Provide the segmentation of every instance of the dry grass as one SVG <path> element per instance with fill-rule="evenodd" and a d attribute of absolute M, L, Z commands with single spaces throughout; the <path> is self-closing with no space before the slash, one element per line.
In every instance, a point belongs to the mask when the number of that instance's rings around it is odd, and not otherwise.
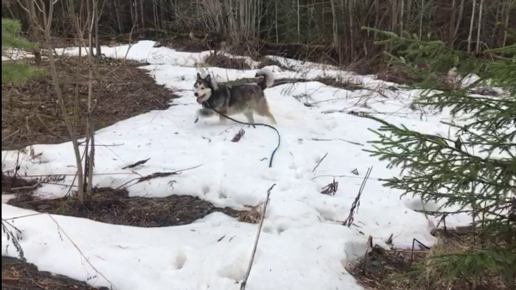
<path fill-rule="evenodd" d="M 317 81 L 329 86 L 347 90 L 352 91 L 360 90 L 364 88 L 362 84 L 362 83 L 357 80 L 352 80 L 343 78 L 325 77 L 320 77 L 316 79 L 313 81 Z"/>
<path fill-rule="evenodd" d="M 110 288 L 104 287 L 98 288 L 87 285 L 87 283 L 78 281 L 64 276 L 45 271 L 39 271 L 37 267 L 33 264 L 25 263 L 18 259 L 2 256 L 2 290 L 57 290 L 64 289 L 87 290 L 107 290 Z M 89 278 L 96 278 L 94 276 Z"/>
<path fill-rule="evenodd" d="M 250 65 L 246 62 L 246 59 L 242 58 L 232 58 L 224 55 L 218 54 L 211 54 L 204 59 L 204 63 L 210 66 L 228 69 L 240 69 L 238 70 L 247 69 L 251 69 Z"/>
<path fill-rule="evenodd" d="M 256 224 L 260 222 L 262 216 L 263 210 L 263 203 L 261 203 L 255 206 L 249 206 L 250 210 L 246 211 L 243 211 L 239 212 L 238 216 L 238 220 L 242 222 L 251 223 Z"/>
<path fill-rule="evenodd" d="M 16 175 L 7 175 L 2 172 L 2 194 L 28 194 L 32 192 L 41 185 L 35 180 L 24 179 Z"/>
<path fill-rule="evenodd" d="M 408 73 L 404 68 L 397 66 L 389 66 L 391 67 L 384 68 L 379 70 L 377 74 L 377 79 L 385 81 L 400 84 L 409 84 L 419 82 L 421 81 Z"/>
<path fill-rule="evenodd" d="M 256 59 L 259 63 L 258 67 L 256 68 L 260 69 L 267 66 L 276 66 L 281 68 L 282 70 L 287 71 L 294 71 L 293 69 L 282 64 L 278 61 L 271 58 L 265 57 L 261 56 L 263 57 L 259 57 Z"/>
<path fill-rule="evenodd" d="M 172 226 L 189 224 L 214 212 L 222 212 L 233 217 L 239 216 L 239 212 L 228 208 L 218 208 L 209 202 L 195 197 L 184 195 L 173 195 L 163 198 L 129 197 L 127 190 L 115 190 L 108 188 L 94 188 L 91 197 L 85 199 L 83 203 L 73 197 L 67 197 L 49 200 L 26 195 L 11 199 L 8 203 L 15 206 L 40 212 L 86 218 L 96 221 L 113 224 L 143 227 L 155 227 Z"/>
<path fill-rule="evenodd" d="M 437 231 L 438 242 L 430 249 L 419 247 L 413 250 L 409 249 L 394 249 L 385 250 L 376 245 L 367 254 L 366 258 L 347 265 L 347 269 L 359 282 L 367 290 L 410 290 L 414 289 L 421 290 L 458 290 L 473 289 L 471 283 L 458 277 L 450 281 L 445 273 L 431 261 L 433 257 L 455 253 L 461 253 L 470 248 L 473 243 L 470 231 L 449 231 Z M 498 277 L 483 277 L 477 284 L 475 290 L 509 290 Z"/>

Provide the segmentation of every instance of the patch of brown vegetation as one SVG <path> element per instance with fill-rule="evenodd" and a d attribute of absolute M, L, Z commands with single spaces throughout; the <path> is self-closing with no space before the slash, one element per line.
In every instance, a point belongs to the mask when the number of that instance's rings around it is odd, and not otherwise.
<path fill-rule="evenodd" d="M 3 150 L 8 149 L 4 145 L 13 145 L 17 148 L 33 144 L 51 144 L 69 141 L 69 135 L 60 111 L 49 70 L 49 60 L 43 59 L 42 67 L 45 72 L 41 77 L 32 78 L 23 84 L 14 85 L 10 84 L 2 84 L 2 136 L 11 136 L 6 140 L 2 140 Z M 97 130 L 128 118 L 154 110 L 161 110 L 169 107 L 168 103 L 174 96 L 171 91 L 162 86 L 157 85 L 152 77 L 148 75 L 146 71 L 137 67 L 143 64 L 130 61 L 101 58 L 98 68 L 101 80 L 100 84 L 94 79 L 93 92 L 93 97 L 99 101 L 94 113 L 95 126 Z M 85 134 L 86 128 L 86 107 L 88 92 L 88 67 L 86 58 L 70 57 L 60 57 L 56 64 L 63 94 L 70 117 L 73 121 L 79 135 Z M 75 110 L 76 85 L 78 90 L 79 110 Z M 77 67 L 79 67 L 79 77 L 77 77 Z"/>
<path fill-rule="evenodd" d="M 460 277 L 454 277 L 451 282 L 447 277 L 448 273 L 441 273 L 435 263 L 431 258 L 436 256 L 462 252 L 473 244 L 471 232 L 466 228 L 454 230 L 440 230 L 433 233 L 438 237 L 438 241 L 430 250 L 423 246 L 419 247 L 415 244 L 415 249 L 397 249 L 393 248 L 386 250 L 377 245 L 370 248 L 364 258 L 347 265 L 347 269 L 359 282 L 365 289 L 370 290 L 456 290 L 473 289 L 471 283 Z M 482 277 L 474 289 L 479 290 L 509 290 L 503 284 L 499 277 Z"/>
<path fill-rule="evenodd" d="M 248 211 L 240 211 L 238 217 L 239 221 L 248 223 L 252 223 L 256 224 L 260 222 L 263 212 L 263 203 L 259 203 L 258 205 L 254 206 L 250 206 Z"/>
<path fill-rule="evenodd" d="M 390 66 L 390 67 L 383 69 L 379 70 L 377 74 L 377 79 L 398 84 L 412 84 L 417 82 L 421 82 L 422 80 L 416 78 L 412 75 L 405 69 L 401 67 L 395 66 Z"/>
<path fill-rule="evenodd" d="M 205 58 L 204 63 L 214 67 L 216 67 L 228 69 L 251 69 L 250 65 L 248 64 L 244 58 L 232 58 L 224 55 L 218 54 L 211 54 Z"/>
<path fill-rule="evenodd" d="M 45 271 L 39 271 L 35 265 L 29 263 L 25 263 L 18 259 L 4 256 L 2 256 L 2 290 L 52 290 L 65 289 L 88 290 L 107 290 L 110 288 L 104 287 L 98 288 L 90 286 L 84 282 L 75 280 L 65 276 Z"/>
<path fill-rule="evenodd" d="M 16 175 L 12 176 L 7 175 L 2 172 L 2 194 L 25 194 L 31 192 L 38 187 L 38 182 L 35 180 L 24 179 Z"/>
<path fill-rule="evenodd" d="M 189 224 L 214 212 L 221 212 L 233 217 L 238 217 L 239 212 L 229 208 L 218 208 L 209 202 L 195 197 L 184 195 L 174 195 L 163 198 L 129 197 L 127 190 L 115 190 L 108 188 L 95 188 L 91 196 L 85 199 L 82 204 L 75 197 L 67 197 L 55 199 L 41 199 L 31 196 L 22 196 L 9 200 L 10 205 L 40 212 L 85 218 L 96 221 L 113 224 L 143 227 L 156 227 L 175 226 Z"/>
<path fill-rule="evenodd" d="M 361 90 L 365 88 L 359 83 L 348 80 L 330 77 L 319 77 L 314 80 L 322 83 L 328 86 L 330 86 L 334 87 L 351 91 Z"/>
<path fill-rule="evenodd" d="M 381 69 L 377 74 L 377 78 L 381 80 L 395 83 L 405 85 L 420 83 L 425 81 L 422 76 L 412 72 L 403 67 L 398 65 L 393 65 L 385 69 Z M 453 68 L 448 71 L 437 71 L 435 75 L 437 82 L 437 86 L 441 86 L 443 88 L 453 90 L 460 88 L 460 83 L 454 75 Z M 430 70 L 429 64 L 424 63 L 420 63 L 415 65 L 415 70 L 421 72 Z"/>
<path fill-rule="evenodd" d="M 159 39 L 159 43 L 166 47 L 174 49 L 179 51 L 186 52 L 197 53 L 209 50 L 205 42 L 196 40 L 193 40 L 186 36 L 181 37 L 177 37 L 170 39 Z"/>
<path fill-rule="evenodd" d="M 256 68 L 260 69 L 263 68 L 267 66 L 275 66 L 279 67 L 283 70 L 288 71 L 294 71 L 293 69 L 283 65 L 278 61 L 267 57 L 265 57 L 261 56 L 257 58 L 257 61 L 259 61 L 258 67 Z"/>

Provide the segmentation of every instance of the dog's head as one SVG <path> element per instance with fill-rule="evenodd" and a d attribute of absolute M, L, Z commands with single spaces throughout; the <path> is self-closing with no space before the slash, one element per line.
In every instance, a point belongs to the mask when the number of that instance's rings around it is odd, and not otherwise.
<path fill-rule="evenodd" d="M 197 102 L 200 104 L 208 100 L 211 96 L 214 89 L 213 83 L 212 79 L 210 75 L 208 75 L 204 78 L 203 79 L 199 73 L 197 73 L 197 77 L 196 81 L 194 85 L 194 95 L 197 99 Z"/>

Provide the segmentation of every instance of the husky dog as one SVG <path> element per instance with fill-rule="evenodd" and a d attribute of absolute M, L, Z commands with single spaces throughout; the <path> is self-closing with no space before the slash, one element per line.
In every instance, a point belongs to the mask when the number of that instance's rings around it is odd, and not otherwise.
<path fill-rule="evenodd" d="M 256 73 L 255 77 L 263 76 L 263 81 L 256 83 L 252 83 L 232 86 L 222 85 L 218 85 L 209 74 L 204 79 L 197 73 L 197 79 L 194 85 L 194 94 L 198 102 L 203 108 L 198 111 L 196 123 L 200 117 L 209 117 L 216 114 L 212 109 L 225 115 L 229 115 L 244 114 L 250 124 L 254 123 L 253 113 L 269 118 L 271 124 L 276 124 L 275 118 L 271 113 L 266 99 L 264 94 L 264 90 L 272 86 L 274 82 L 274 78 L 272 72 L 267 69 L 261 69 Z M 225 117 L 219 115 L 221 121 L 225 122 Z"/>

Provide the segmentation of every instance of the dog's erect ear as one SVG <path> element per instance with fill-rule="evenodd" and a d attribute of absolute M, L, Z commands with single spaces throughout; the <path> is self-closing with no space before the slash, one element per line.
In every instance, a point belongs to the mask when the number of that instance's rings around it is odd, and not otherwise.
<path fill-rule="evenodd" d="M 201 76 L 198 72 L 197 74 L 197 79 L 199 80 L 203 78 Z"/>
<path fill-rule="evenodd" d="M 205 79 L 206 81 L 211 83 L 212 79 L 211 80 L 211 75 L 208 74 Z"/>

